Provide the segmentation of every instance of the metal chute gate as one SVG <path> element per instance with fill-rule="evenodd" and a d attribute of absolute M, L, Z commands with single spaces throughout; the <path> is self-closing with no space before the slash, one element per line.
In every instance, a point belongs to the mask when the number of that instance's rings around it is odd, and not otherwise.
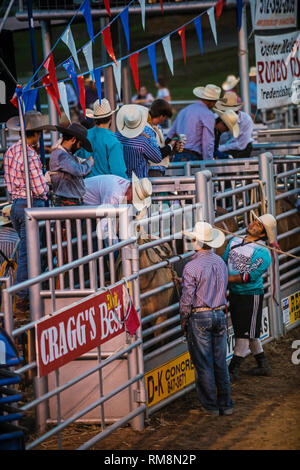
<path fill-rule="evenodd" d="M 244 233 L 244 226 L 249 220 L 251 210 L 261 212 L 265 203 L 267 210 L 275 215 L 278 202 L 299 193 L 299 157 L 274 159 L 269 153 L 254 159 L 243 161 L 209 162 L 205 167 L 202 162 L 193 162 L 195 173 L 187 176 L 179 175 L 153 179 L 153 203 L 144 219 L 134 219 L 128 206 L 116 208 L 103 207 L 28 209 L 27 228 L 29 235 L 29 264 L 30 280 L 20 286 L 30 288 L 32 312 L 31 323 L 14 331 L 11 312 L 12 296 L 21 287 L 8 285 L 4 293 L 5 324 L 15 338 L 26 330 L 33 338 L 35 325 L 45 314 L 60 315 L 79 306 L 86 299 L 96 299 L 98 294 L 128 283 L 134 304 L 141 317 L 141 326 L 133 337 L 124 332 L 54 371 L 45 377 L 34 377 L 35 398 L 24 406 L 24 411 L 35 410 L 40 437 L 26 447 L 33 448 L 53 435 L 57 435 L 59 448 L 63 448 L 62 437 L 63 429 L 75 422 L 82 421 L 95 422 L 101 425 L 94 439 L 82 445 L 82 449 L 88 448 L 128 421 L 137 430 L 143 429 L 145 414 L 152 413 L 194 387 L 194 372 L 180 328 L 179 313 L 179 298 L 176 289 L 176 275 L 180 277 L 184 264 L 194 255 L 186 239 L 182 239 L 181 231 L 191 229 L 197 220 L 205 220 L 224 229 L 229 240 L 232 224 L 236 224 L 235 233 Z M 294 311 L 295 301 L 290 298 L 299 292 L 299 245 L 288 250 L 294 258 L 281 254 L 264 279 L 265 297 L 262 340 L 269 341 L 299 324 L 298 310 Z M 31 339 L 29 361 L 17 371 L 36 374 L 35 342 Z M 294 227 L 278 236 L 279 242 L 298 236 L 300 227 Z M 279 221 L 297 215 L 297 209 L 291 205 L 288 211 L 276 214 Z M 234 339 L 229 316 L 228 359 L 233 351 Z M 283 192 L 275 194 L 274 180 Z M 55 425 L 49 432 L 45 427 L 49 422 Z M 41 256 L 38 250 L 40 235 L 42 240 Z M 105 240 L 102 232 L 110 235 Z"/>

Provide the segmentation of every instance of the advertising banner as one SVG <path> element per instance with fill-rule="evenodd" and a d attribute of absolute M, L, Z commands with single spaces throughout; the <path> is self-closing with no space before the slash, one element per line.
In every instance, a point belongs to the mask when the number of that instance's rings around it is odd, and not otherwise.
<path fill-rule="evenodd" d="M 281 302 L 282 306 L 283 318 L 285 325 L 293 324 L 294 323 L 300 319 L 300 291 L 298 291 L 293 294 L 292 293 L 289 297 L 283 298 Z"/>
<path fill-rule="evenodd" d="M 275 29 L 290 28 L 297 27 L 297 16 L 298 0 L 256 0 L 255 7 L 255 30 L 270 29 Z"/>
<path fill-rule="evenodd" d="M 52 316 L 49 315 L 36 324 L 36 344 L 38 371 L 40 377 L 46 375 L 96 347 L 106 342 L 125 331 L 124 316 L 124 290 L 122 284 L 112 289 L 89 297 L 81 302 L 57 313 Z"/>
<path fill-rule="evenodd" d="M 299 80 L 300 76 L 300 60 L 299 49 L 300 31 L 287 34 L 270 36 L 255 36 L 256 68 L 257 66 L 257 107 L 260 109 L 274 108 L 287 105 L 292 103 L 293 87 L 293 83 Z"/>

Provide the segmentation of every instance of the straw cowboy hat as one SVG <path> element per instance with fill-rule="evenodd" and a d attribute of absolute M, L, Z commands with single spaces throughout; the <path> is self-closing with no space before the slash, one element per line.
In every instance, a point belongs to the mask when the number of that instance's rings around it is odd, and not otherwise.
<path fill-rule="evenodd" d="M 56 131 L 56 127 L 52 125 L 44 123 L 44 116 L 40 112 L 34 111 L 28 111 L 25 115 L 25 129 L 28 131 L 34 131 L 38 132 L 44 130 L 49 130 Z M 21 131 L 20 121 L 19 116 L 14 116 L 7 121 L 6 126 L 9 129 L 15 131 Z"/>
<path fill-rule="evenodd" d="M 254 212 L 255 211 L 251 211 L 252 215 L 263 224 L 264 227 L 267 234 L 268 240 L 270 244 L 276 242 L 275 230 L 276 228 L 277 223 L 275 217 L 271 214 L 266 213 L 258 217 Z"/>
<path fill-rule="evenodd" d="M 251 66 L 253 67 L 250 67 L 249 76 L 252 77 L 257 75 L 256 67 L 255 66 Z"/>
<path fill-rule="evenodd" d="M 135 207 L 138 211 L 142 211 L 143 209 L 148 207 L 151 205 L 152 185 L 149 179 L 147 178 L 138 179 L 134 172 L 132 172 L 132 202 Z"/>
<path fill-rule="evenodd" d="M 75 122 L 71 123 L 68 127 L 64 127 L 59 125 L 56 126 L 56 128 L 60 133 L 69 135 L 73 137 L 75 137 L 82 142 L 82 144 L 83 148 L 89 152 L 92 152 L 92 147 L 89 140 L 87 138 L 88 132 L 86 128 L 80 124 Z"/>
<path fill-rule="evenodd" d="M 2 216 L 0 216 L 0 226 L 2 226 L 6 225 L 11 224 L 10 214 L 12 205 L 11 203 L 10 205 L 4 206 L 2 210 Z"/>
<path fill-rule="evenodd" d="M 116 119 L 116 124 L 117 128 L 122 135 L 128 138 L 133 138 L 138 136 L 143 131 L 148 119 L 149 110 L 145 107 L 140 105 L 130 104 L 128 105 L 123 105 L 117 114 Z"/>
<path fill-rule="evenodd" d="M 226 79 L 223 83 L 222 85 L 222 89 L 225 91 L 228 91 L 232 89 L 239 83 L 240 79 L 241 78 L 234 76 L 236 75 L 228 75 Z"/>
<path fill-rule="evenodd" d="M 213 248 L 218 248 L 222 246 L 225 240 L 225 235 L 222 231 L 218 229 L 214 229 L 209 223 L 202 221 L 196 223 L 193 231 L 187 232 L 183 231 L 184 235 L 190 238 L 195 239 L 199 242 L 203 243 Z"/>
<path fill-rule="evenodd" d="M 93 106 L 93 110 L 89 109 L 86 110 L 86 115 L 87 117 L 97 119 L 102 118 L 106 118 L 110 116 L 115 113 L 118 109 L 118 105 L 114 110 L 112 110 L 109 102 L 106 98 L 102 98 L 104 99 L 101 99 L 101 104 L 100 106 L 99 99 L 94 102 Z"/>
<path fill-rule="evenodd" d="M 221 88 L 217 86 L 212 84 L 209 84 L 204 87 L 200 87 L 200 86 L 193 89 L 193 94 L 199 98 L 202 99 L 216 101 L 220 99 L 221 89 Z"/>
<path fill-rule="evenodd" d="M 233 111 L 232 110 L 228 110 L 224 112 L 221 111 L 217 109 L 215 109 L 215 111 L 219 116 L 232 133 L 234 138 L 238 138 L 239 134 L 238 115 Z"/>
<path fill-rule="evenodd" d="M 237 101 L 237 95 L 233 92 L 225 92 L 222 101 L 218 101 L 215 106 L 215 109 L 222 111 L 230 110 L 235 111 L 239 111 L 242 107 L 243 106 L 243 102 L 239 103 Z"/>

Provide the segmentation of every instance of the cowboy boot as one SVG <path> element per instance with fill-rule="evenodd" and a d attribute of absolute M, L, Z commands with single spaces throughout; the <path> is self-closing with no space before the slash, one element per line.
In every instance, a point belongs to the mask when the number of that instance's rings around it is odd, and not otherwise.
<path fill-rule="evenodd" d="M 254 359 L 255 357 L 258 366 L 248 371 L 249 375 L 260 376 L 270 376 L 272 375 L 272 371 L 270 366 L 265 356 L 264 352 L 254 355 Z"/>
<path fill-rule="evenodd" d="M 244 358 L 240 356 L 234 355 L 233 356 L 230 363 L 228 368 L 231 382 L 235 382 L 237 379 L 239 374 L 239 370 L 241 365 L 244 360 Z"/>

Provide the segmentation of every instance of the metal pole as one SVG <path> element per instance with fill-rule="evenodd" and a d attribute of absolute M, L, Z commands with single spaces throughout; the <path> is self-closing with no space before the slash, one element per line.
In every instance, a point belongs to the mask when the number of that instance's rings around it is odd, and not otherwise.
<path fill-rule="evenodd" d="M 115 93 L 115 89 L 112 66 L 104 68 L 104 95 L 109 102 L 112 109 L 115 109 L 116 105 Z M 107 60 L 107 53 L 103 41 L 102 44 L 101 51 L 102 61 L 103 65 Z M 106 18 L 100 18 L 100 27 L 102 31 L 105 27 L 110 21 Z M 111 131 L 114 132 L 116 131 L 115 112 L 112 117 Z"/>
<path fill-rule="evenodd" d="M 242 23 L 241 28 L 238 34 L 239 52 L 239 68 L 241 88 L 241 97 L 244 104 L 244 111 L 249 114 L 251 114 L 250 92 L 249 89 L 249 72 L 248 55 L 247 32 L 247 26 L 246 7 L 245 3 L 242 8 Z"/>
<path fill-rule="evenodd" d="M 21 134 L 22 147 L 23 157 L 24 168 L 25 182 L 26 192 L 27 208 L 31 208 L 32 204 L 31 203 L 31 193 L 30 188 L 29 169 L 28 164 L 27 145 L 26 136 L 25 125 L 23 117 L 23 112 L 22 108 L 23 104 L 21 96 L 18 100 L 19 120 L 20 120 Z"/>
<path fill-rule="evenodd" d="M 10 11 L 12 6 L 13 6 L 14 0 L 11 0 L 3 17 L 0 25 L 0 34 L 3 28 Z"/>
<path fill-rule="evenodd" d="M 196 173 L 195 177 L 196 193 L 196 202 L 203 204 L 203 220 L 211 224 L 215 223 L 214 222 L 214 212 L 213 199 L 212 178 L 212 174 L 209 170 L 205 170 Z"/>

